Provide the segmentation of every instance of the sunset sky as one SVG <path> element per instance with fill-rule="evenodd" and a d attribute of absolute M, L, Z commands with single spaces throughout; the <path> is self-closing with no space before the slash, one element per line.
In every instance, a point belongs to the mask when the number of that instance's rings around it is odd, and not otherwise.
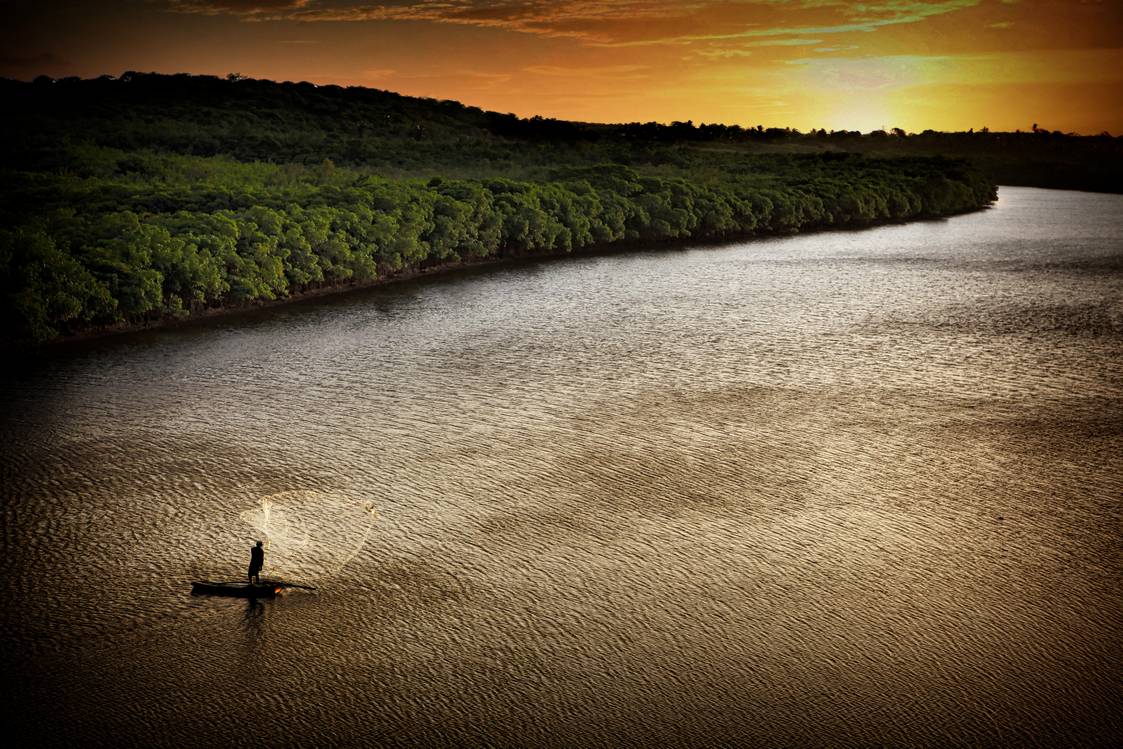
<path fill-rule="evenodd" d="M 1030 129 L 1033 123 L 1064 131 L 1123 134 L 1123 0 L 1056 2 L 1032 0 L 876 0 L 862 4 L 829 0 L 664 1 L 607 0 L 384 2 L 357 0 L 130 0 L 103 2 L 6 3 L 0 75 L 12 77 L 118 74 L 126 70 L 220 74 L 237 72 L 250 77 L 366 86 L 462 102 L 500 111 L 592 121 L 685 121 L 837 129 Z"/>

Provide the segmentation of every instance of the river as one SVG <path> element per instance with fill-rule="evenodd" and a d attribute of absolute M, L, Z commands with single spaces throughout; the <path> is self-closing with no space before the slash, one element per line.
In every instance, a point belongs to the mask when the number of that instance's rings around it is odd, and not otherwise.
<path fill-rule="evenodd" d="M 823 746 L 1108 745 L 1123 736 L 1123 196 L 1004 187 L 993 209 L 943 220 L 755 241 L 720 247 L 594 256 L 467 271 L 182 326 L 57 347 L 8 365 L 3 381 L 3 698 L 8 733 L 46 744 L 161 745 Z M 318 587 L 259 603 L 190 596 L 192 579 L 242 577 L 258 525 L 268 532 L 266 572 Z"/>

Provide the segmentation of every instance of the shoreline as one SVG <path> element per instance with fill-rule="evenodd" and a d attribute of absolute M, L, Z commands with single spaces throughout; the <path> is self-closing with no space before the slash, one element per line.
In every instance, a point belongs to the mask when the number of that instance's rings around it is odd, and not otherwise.
<path fill-rule="evenodd" d="M 919 216 L 907 219 L 882 219 L 859 225 L 830 226 L 824 225 L 809 226 L 794 232 L 767 232 L 711 239 L 692 238 L 665 240 L 624 241 L 591 245 L 568 252 L 539 252 L 509 256 L 494 256 L 441 263 L 426 267 L 408 269 L 374 279 L 318 287 L 273 300 L 256 300 L 242 305 L 213 307 L 181 317 L 169 316 L 142 323 L 122 323 L 94 328 L 77 333 L 61 336 L 33 345 L 8 344 L 8 350 L 41 351 L 134 334 L 187 327 L 226 317 L 249 314 L 282 306 L 294 305 L 327 297 L 335 297 L 431 277 L 450 277 L 461 271 L 475 271 L 497 266 L 510 266 L 580 257 L 608 256 L 643 252 L 649 250 L 683 250 L 691 248 L 714 248 L 761 240 L 834 232 L 856 232 L 889 226 L 938 221 L 991 209 L 997 200 L 976 208 L 937 216 Z"/>

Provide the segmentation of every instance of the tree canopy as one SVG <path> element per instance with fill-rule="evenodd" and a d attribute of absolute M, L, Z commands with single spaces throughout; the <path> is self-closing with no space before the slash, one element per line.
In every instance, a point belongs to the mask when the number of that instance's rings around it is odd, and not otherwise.
<path fill-rule="evenodd" d="M 748 148 L 718 137 L 698 138 L 693 123 L 664 126 L 596 126 L 500 115 L 448 102 L 413 99 L 379 91 L 200 77 L 127 74 L 115 80 L 1 83 L 7 106 L 0 233 L 0 301 L 6 338 L 37 342 L 99 326 L 146 321 L 290 296 L 321 287 L 371 281 L 408 270 L 493 257 L 557 254 L 628 243 L 640 248 L 667 241 L 708 241 L 953 214 L 983 207 L 996 197 L 993 179 L 966 161 L 932 156 L 886 157 L 832 151 L 780 152 Z"/>

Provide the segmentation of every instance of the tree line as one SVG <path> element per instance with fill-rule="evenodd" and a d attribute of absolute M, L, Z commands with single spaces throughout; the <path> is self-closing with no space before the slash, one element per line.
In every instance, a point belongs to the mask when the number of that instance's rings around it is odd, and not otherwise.
<path fill-rule="evenodd" d="M 28 212 L 0 232 L 0 275 L 5 295 L 5 330 L 16 339 L 44 340 L 93 326 L 137 322 L 259 300 L 273 300 L 323 286 L 374 279 L 435 264 L 534 254 L 554 254 L 621 243 L 657 243 L 672 240 L 716 240 L 765 233 L 791 233 L 810 228 L 860 226 L 880 221 L 944 215 L 975 209 L 995 198 L 994 186 L 962 164 L 917 159 L 902 163 L 853 158 L 840 163 L 809 157 L 790 159 L 788 165 L 799 177 L 788 181 L 775 172 L 702 184 L 680 177 L 643 176 L 627 166 L 609 165 L 570 169 L 550 181 L 480 180 L 390 180 L 364 175 L 345 185 L 311 178 L 288 187 L 242 191 L 204 181 L 156 186 L 149 181 L 49 178 L 31 179 L 18 201 Z"/>
<path fill-rule="evenodd" d="M 939 155 L 972 159 L 995 183 L 1123 192 L 1123 136 L 1100 135 L 1078 136 L 1027 123 L 1024 132 L 993 132 L 984 126 L 964 132 L 907 133 L 899 127 L 865 134 L 854 131 L 817 129 L 805 132 L 790 128 L 685 122 L 598 124 L 489 112 L 457 102 L 411 97 L 375 89 L 191 75 L 166 75 L 132 72 L 90 80 L 40 78 L 31 83 L 0 79 L 0 92 L 6 110 L 0 119 L 8 162 L 30 169 L 67 169 L 73 146 L 87 144 L 130 151 L 145 150 L 203 156 L 223 155 L 242 161 L 316 164 L 327 158 L 340 165 L 373 168 L 392 176 L 534 176 L 531 171 L 560 163 L 635 163 L 635 159 L 679 164 L 706 158 L 715 151 L 852 152 L 882 156 Z"/>
<path fill-rule="evenodd" d="M 708 241 L 953 214 L 985 206 L 997 195 L 991 179 L 964 161 L 934 157 L 880 158 L 840 153 L 790 154 L 709 151 L 663 144 L 549 146 L 544 140 L 520 151 L 491 130 L 487 114 L 474 115 L 475 129 L 450 106 L 438 103 L 435 114 L 413 100 L 388 127 L 350 113 L 349 125 L 321 125 L 304 100 L 270 100 L 245 116 L 260 119 L 272 111 L 294 131 L 281 133 L 292 142 L 322 144 L 295 154 L 280 147 L 265 159 L 238 149 L 269 132 L 200 149 L 184 128 L 202 127 L 216 117 L 212 99 L 187 97 L 172 108 L 183 115 L 179 132 L 163 133 L 159 116 L 140 128 L 146 109 L 115 115 L 111 106 L 77 84 L 83 95 L 68 104 L 67 96 L 3 117 L 4 127 L 27 133 L 25 140 L 6 138 L 0 215 L 0 287 L 4 335 L 10 340 L 41 341 L 102 326 L 132 324 L 287 297 L 321 287 L 366 282 L 415 269 L 490 258 L 556 254 L 628 244 L 642 247 L 673 241 Z M 393 152 L 374 160 L 335 160 L 337 135 L 354 126 L 377 128 Z M 440 123 L 426 149 L 411 149 L 410 116 L 422 124 Z M 205 125 L 213 133 L 241 132 L 238 110 L 230 109 L 224 126 Z M 387 160 L 406 153 L 417 162 L 406 171 L 387 167 Z M 241 86 L 245 81 L 204 80 L 205 89 Z M 181 91 L 198 81 L 162 76 Z M 94 81 L 90 90 L 132 83 Z M 388 106 L 384 97 L 363 93 L 380 107 Z M 505 154 L 497 162 L 480 155 L 492 152 Z M 122 125 L 116 136 L 107 123 Z"/>

